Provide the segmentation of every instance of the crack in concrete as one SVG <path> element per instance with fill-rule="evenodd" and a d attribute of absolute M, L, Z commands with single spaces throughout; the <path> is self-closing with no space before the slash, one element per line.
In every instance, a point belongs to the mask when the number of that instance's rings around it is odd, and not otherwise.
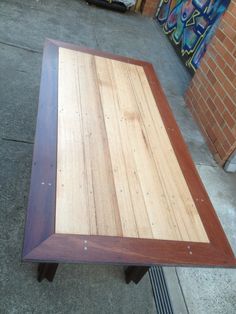
<path fill-rule="evenodd" d="M 0 40 L 0 44 L 16 48 L 24 50 L 30 52 L 35 53 L 42 54 L 42 51 L 37 50 L 32 48 L 19 45 L 13 43 L 5 42 Z"/>
<path fill-rule="evenodd" d="M 219 166 L 218 165 L 214 165 L 201 163 L 195 163 L 196 166 L 203 166 L 215 168 L 219 168 Z"/>
<path fill-rule="evenodd" d="M 17 139 L 9 138 L 3 137 L 2 136 L 1 140 L 11 142 L 23 143 L 28 144 L 34 144 L 34 142 L 32 141 Z"/>

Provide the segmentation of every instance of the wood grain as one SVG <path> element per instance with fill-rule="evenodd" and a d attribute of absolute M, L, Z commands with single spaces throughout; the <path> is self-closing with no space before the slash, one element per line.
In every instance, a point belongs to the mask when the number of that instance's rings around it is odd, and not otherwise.
<path fill-rule="evenodd" d="M 100 104 L 99 93 L 96 80 L 94 80 L 94 61 L 91 55 L 78 54 L 69 50 L 59 49 L 59 83 L 58 106 L 58 150 L 57 167 L 56 226 L 57 233 L 122 235 L 120 223 L 119 213 L 113 178 L 108 146 L 102 109 Z"/>
<path fill-rule="evenodd" d="M 204 242 L 209 241 L 195 205 L 172 147 L 144 71 L 141 66 L 126 63 L 63 48 L 59 48 L 58 99 L 58 142 L 57 165 L 56 222 L 56 233 L 121 236 L 127 237 Z"/>
<path fill-rule="evenodd" d="M 22 261 L 33 262 L 102 263 L 109 263 L 127 265 L 175 265 L 231 267 L 236 267 L 236 260 L 226 236 L 197 171 L 182 136 L 153 67 L 150 63 L 135 59 L 58 41 L 51 39 L 45 41 L 43 60 L 39 104 L 35 139 L 30 190 L 26 220 L 24 242 L 22 257 Z M 56 171 L 57 167 L 57 146 L 58 80 L 58 57 L 60 47 L 89 54 L 93 56 L 99 56 L 111 60 L 116 60 L 128 64 L 142 66 L 155 100 L 155 104 L 163 122 L 176 157 L 209 239 L 209 243 L 152 239 L 148 237 L 144 239 L 132 237 L 91 235 L 65 234 L 55 234 L 56 187 L 57 179 Z"/>

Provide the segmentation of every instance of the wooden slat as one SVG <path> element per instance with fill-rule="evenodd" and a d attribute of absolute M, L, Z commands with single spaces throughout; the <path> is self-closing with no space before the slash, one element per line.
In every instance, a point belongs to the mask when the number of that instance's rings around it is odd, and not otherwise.
<path fill-rule="evenodd" d="M 58 141 L 58 157 L 56 219 L 56 233 L 63 233 L 97 235 L 111 235 L 129 237 L 205 242 L 209 241 L 191 195 L 175 155 L 157 107 L 144 71 L 141 66 L 134 65 L 67 49 L 59 48 Z"/>
<path fill-rule="evenodd" d="M 127 131 L 125 118 L 123 114 L 121 106 L 125 104 L 120 100 L 120 91 L 117 87 L 117 83 L 115 80 L 111 61 L 103 58 L 95 57 L 96 65 L 103 108 L 105 118 L 106 128 L 110 151 L 113 168 L 113 172 L 121 220 L 123 232 L 123 235 L 129 237 L 141 235 L 143 237 L 152 237 L 152 233 L 143 198 L 139 181 L 137 176 L 132 149 L 129 142 Z M 129 103 L 127 98 L 126 105 L 130 104 Z M 118 79 L 122 82 L 122 77 Z M 135 215 L 137 211 L 140 215 Z"/>
<path fill-rule="evenodd" d="M 142 129 L 148 140 L 159 178 L 162 183 L 162 187 L 170 209 L 173 222 L 177 226 L 182 240 L 186 240 L 187 238 L 191 241 L 197 241 L 208 242 L 207 236 L 191 195 L 175 155 L 162 120 L 147 80 L 146 75 L 142 67 L 133 66 L 127 65 L 128 73 L 136 99 L 136 103 L 142 119 Z"/>
<path fill-rule="evenodd" d="M 91 56 L 64 49 L 59 49 L 59 103 L 58 124 L 57 193 L 56 218 L 56 233 L 91 234 L 122 235 L 120 223 L 118 206 L 115 192 L 108 146 L 106 136 L 103 114 L 96 82 L 94 78 L 93 58 Z"/>

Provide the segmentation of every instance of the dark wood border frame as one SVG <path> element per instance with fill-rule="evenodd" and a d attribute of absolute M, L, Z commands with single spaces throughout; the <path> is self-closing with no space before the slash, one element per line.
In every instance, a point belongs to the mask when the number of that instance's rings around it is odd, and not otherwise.
<path fill-rule="evenodd" d="M 235 267 L 236 263 L 234 255 L 211 203 L 191 158 L 160 84 L 150 63 L 119 56 L 52 40 L 46 40 L 44 49 L 39 104 L 33 159 L 30 191 L 26 221 L 23 254 L 23 261 L 42 262 L 98 263 L 105 263 L 139 265 L 151 265 L 155 264 L 172 265 L 217 266 Z M 146 73 L 151 88 L 174 150 L 208 236 L 211 243 L 201 243 L 182 241 L 175 241 L 99 236 L 60 234 L 55 234 L 55 211 L 57 140 L 57 111 L 58 53 L 59 47 L 71 49 L 142 66 Z"/>

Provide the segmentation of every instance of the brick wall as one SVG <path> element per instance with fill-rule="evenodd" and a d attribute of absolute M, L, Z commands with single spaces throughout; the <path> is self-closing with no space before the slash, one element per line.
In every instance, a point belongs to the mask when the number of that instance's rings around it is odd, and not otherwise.
<path fill-rule="evenodd" d="M 153 18 L 156 13 L 158 4 L 160 3 L 160 0 L 143 0 L 142 3 L 141 7 L 141 11 L 142 15 L 148 16 Z"/>
<path fill-rule="evenodd" d="M 220 24 L 211 42 L 208 46 L 207 51 L 201 61 L 200 67 L 196 72 L 185 95 L 185 99 L 192 112 L 199 124 L 206 138 L 210 148 L 213 153 L 216 160 L 222 165 L 224 164 L 231 154 L 236 148 L 236 0 L 232 0 L 226 12 L 223 16 Z"/>

